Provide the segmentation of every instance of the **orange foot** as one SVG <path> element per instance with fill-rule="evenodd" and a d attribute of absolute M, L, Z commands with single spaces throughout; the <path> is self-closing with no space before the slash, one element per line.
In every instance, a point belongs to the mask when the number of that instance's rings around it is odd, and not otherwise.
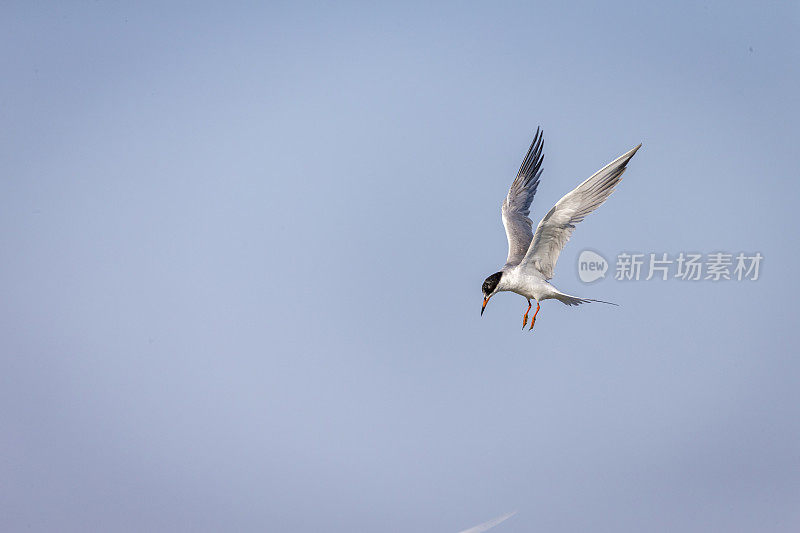
<path fill-rule="evenodd" d="M 534 324 L 540 308 L 539 302 L 537 300 L 537 307 L 536 311 L 531 319 L 531 321 L 529 331 L 533 329 Z M 523 327 L 524 329 L 524 324 Z"/>
<path fill-rule="evenodd" d="M 528 316 L 528 312 L 530 311 L 532 305 L 530 301 L 531 300 L 528 300 L 529 304 L 529 306 L 525 313 L 523 317 L 523 327 L 522 325 L 523 331 L 527 323 Z"/>

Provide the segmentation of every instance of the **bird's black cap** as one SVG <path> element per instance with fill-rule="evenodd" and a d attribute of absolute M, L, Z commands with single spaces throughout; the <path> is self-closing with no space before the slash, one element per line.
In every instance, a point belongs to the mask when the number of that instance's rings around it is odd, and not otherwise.
<path fill-rule="evenodd" d="M 494 292 L 502 276 L 502 272 L 498 272 L 486 278 L 482 285 L 482 292 L 488 296 Z"/>

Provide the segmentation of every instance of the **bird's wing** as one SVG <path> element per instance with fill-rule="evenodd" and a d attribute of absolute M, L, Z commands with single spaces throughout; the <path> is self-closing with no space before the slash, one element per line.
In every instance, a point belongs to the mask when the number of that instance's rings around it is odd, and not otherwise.
<path fill-rule="evenodd" d="M 639 145 L 610 163 L 600 170 L 558 201 L 539 223 L 530 246 L 522 262 L 526 266 L 534 267 L 547 279 L 552 278 L 555 266 L 560 253 L 574 230 L 576 224 L 580 222 L 606 200 L 619 182 L 628 162 L 642 145 Z"/>
<path fill-rule="evenodd" d="M 528 250 L 533 237 L 532 222 L 529 216 L 531 204 L 539 183 L 543 158 L 543 133 L 537 128 L 536 135 L 510 188 L 501 208 L 502 219 L 506 232 L 509 248 L 507 260 L 505 267 L 515 266 L 520 263 Z"/>

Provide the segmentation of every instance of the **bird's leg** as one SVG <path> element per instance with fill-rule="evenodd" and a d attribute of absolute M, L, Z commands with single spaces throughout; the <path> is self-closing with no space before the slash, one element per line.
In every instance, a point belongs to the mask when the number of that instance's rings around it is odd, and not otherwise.
<path fill-rule="evenodd" d="M 532 305 L 530 300 L 528 300 L 529 306 L 524 315 L 523 320 L 523 327 L 522 325 L 523 331 L 527 323 L 528 316 L 528 312 L 530 311 Z"/>
<path fill-rule="evenodd" d="M 531 317 L 531 322 L 530 326 L 529 331 L 532 330 L 538 313 L 540 308 L 539 302 L 537 300 L 537 308 L 532 318 Z"/>

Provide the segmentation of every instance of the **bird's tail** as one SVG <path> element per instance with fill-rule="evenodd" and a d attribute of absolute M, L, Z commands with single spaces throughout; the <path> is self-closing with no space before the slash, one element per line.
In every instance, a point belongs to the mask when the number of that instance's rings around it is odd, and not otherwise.
<path fill-rule="evenodd" d="M 559 292 L 552 298 L 556 299 L 569 306 L 575 306 L 588 303 L 601 303 L 618 306 L 618 304 L 594 299 L 581 298 L 572 296 Z"/>

